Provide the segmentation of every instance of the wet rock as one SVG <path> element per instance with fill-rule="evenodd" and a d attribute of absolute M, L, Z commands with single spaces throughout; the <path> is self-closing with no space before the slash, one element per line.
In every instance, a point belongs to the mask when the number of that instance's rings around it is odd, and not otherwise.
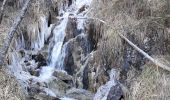
<path fill-rule="evenodd" d="M 40 87 L 36 86 L 38 87 L 33 87 L 29 88 L 32 90 L 30 91 L 29 92 L 29 98 L 27 99 L 32 100 L 60 100 L 58 95 L 57 97 L 56 94 L 55 94 L 50 90 L 46 88 L 42 87 Z"/>
<path fill-rule="evenodd" d="M 38 70 L 30 70 L 32 69 L 28 70 L 31 75 L 35 76 L 39 76 L 40 74 L 40 70 L 36 69 Z"/>
<path fill-rule="evenodd" d="M 83 84 L 83 88 L 91 91 L 96 92 L 98 88 L 102 85 L 103 85 L 109 80 L 109 76 L 107 70 L 106 72 L 105 67 L 103 67 L 100 63 L 96 62 L 98 55 L 98 51 L 97 51 L 90 53 L 90 54 L 87 58 L 84 64 L 83 63 L 84 69 L 80 72 L 83 73 L 83 76 L 80 77 L 83 77 L 83 81 L 82 79 Z"/>
<path fill-rule="evenodd" d="M 124 97 L 123 94 L 122 88 L 121 88 L 119 84 L 116 85 L 111 88 L 107 97 L 107 100 L 120 100 Z"/>
<path fill-rule="evenodd" d="M 83 89 L 88 89 L 89 85 L 89 79 L 88 72 L 89 74 L 88 70 L 88 66 L 87 65 L 83 65 L 85 66 L 85 68 L 83 72 L 83 80 L 82 81 L 83 85 Z"/>
<path fill-rule="evenodd" d="M 68 74 L 72 75 L 78 71 L 79 67 L 80 65 L 81 67 L 80 63 L 80 59 L 76 59 L 79 58 L 80 58 L 81 55 L 76 52 L 80 52 L 83 50 L 78 46 L 77 42 L 73 41 L 69 41 L 68 44 L 66 51 L 66 55 L 64 59 L 64 66 L 65 70 L 69 73 Z"/>
<path fill-rule="evenodd" d="M 103 24 L 99 22 L 91 21 L 89 22 L 87 22 L 85 29 L 88 36 L 88 41 L 89 41 L 91 45 L 91 49 L 94 50 L 98 49 L 97 48 L 98 43 L 102 37 L 103 32 L 104 34 L 103 28 Z"/>
<path fill-rule="evenodd" d="M 73 75 L 74 71 L 75 67 L 76 69 L 74 62 L 73 57 L 71 53 L 70 53 L 67 55 L 66 56 L 64 60 L 64 68 L 68 73 L 69 75 Z"/>
<path fill-rule="evenodd" d="M 30 62 L 26 61 L 24 61 L 26 66 L 30 66 L 32 64 Z"/>
<path fill-rule="evenodd" d="M 46 59 L 42 54 L 38 54 L 36 55 L 32 55 L 32 59 L 34 59 L 36 63 L 37 61 L 38 63 L 37 67 L 40 68 L 42 66 L 46 66 L 47 64 Z"/>
<path fill-rule="evenodd" d="M 123 92 L 122 91 L 117 81 L 119 74 L 118 75 L 117 70 L 112 69 L 110 72 L 110 82 L 109 80 L 106 84 L 99 87 L 93 99 L 96 100 L 111 100 L 113 99 L 111 98 L 116 98 L 112 100 L 118 100 L 120 99 L 115 99 L 117 98 L 121 98 Z M 115 94 L 112 94 L 113 93 Z M 110 99 L 107 99 L 108 98 Z"/>
<path fill-rule="evenodd" d="M 21 57 L 24 57 L 25 55 L 25 51 L 24 50 L 20 50 L 19 52 L 21 55 Z"/>
<path fill-rule="evenodd" d="M 14 2 L 7 2 L 8 6 L 12 6 L 13 7 L 14 6 Z"/>
<path fill-rule="evenodd" d="M 82 66 L 82 60 L 84 59 L 88 52 L 89 51 L 87 39 L 85 38 L 87 38 L 86 35 L 82 34 L 79 35 L 72 39 L 67 42 L 66 57 L 64 59 L 64 64 L 65 70 L 69 73 L 67 74 L 73 75 L 73 73 L 75 73 L 79 71 L 81 66 Z"/>
<path fill-rule="evenodd" d="M 42 54 L 38 54 L 36 55 L 32 55 L 32 59 L 33 59 L 37 62 L 41 62 L 46 61 L 43 55 Z"/>
<path fill-rule="evenodd" d="M 67 74 L 67 72 L 59 70 L 55 70 L 53 73 L 53 77 L 54 76 L 63 81 L 67 81 L 65 80 L 71 81 L 72 80 L 72 76 Z"/>
<path fill-rule="evenodd" d="M 66 92 L 66 90 L 70 88 L 70 86 L 71 85 L 67 84 L 61 80 L 56 78 L 54 79 L 50 82 L 48 84 L 49 87 L 48 88 L 53 91 L 53 92 L 59 96 L 63 96 Z"/>
<path fill-rule="evenodd" d="M 39 100 L 61 100 L 59 98 L 52 96 L 49 95 L 44 93 L 38 93 L 35 97 L 34 95 L 34 100 L 36 99 Z"/>
<path fill-rule="evenodd" d="M 78 14 L 83 12 L 84 10 L 85 12 L 86 6 L 87 5 L 83 5 L 82 8 L 81 6 L 77 13 Z"/>
<path fill-rule="evenodd" d="M 36 85 L 33 85 L 29 87 L 28 86 L 27 90 L 30 96 L 33 97 L 35 96 L 33 95 L 40 93 L 41 91 L 40 86 Z"/>
<path fill-rule="evenodd" d="M 73 88 L 69 90 L 68 90 L 66 94 L 66 97 L 68 97 L 80 100 L 92 100 L 93 96 L 94 96 L 93 93 L 92 93 L 89 91 L 83 89 L 79 89 Z"/>
<path fill-rule="evenodd" d="M 66 28 L 66 33 L 64 41 L 64 43 L 68 41 L 70 39 L 75 37 L 76 35 L 77 30 L 77 26 L 76 19 L 72 18 L 69 18 Z"/>

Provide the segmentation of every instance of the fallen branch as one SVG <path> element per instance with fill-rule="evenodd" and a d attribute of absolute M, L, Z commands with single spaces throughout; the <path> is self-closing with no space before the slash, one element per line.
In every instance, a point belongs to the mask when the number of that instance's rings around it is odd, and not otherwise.
<path fill-rule="evenodd" d="M 166 70 L 170 71 L 170 67 L 167 66 L 161 63 L 157 60 L 156 60 L 149 55 L 141 49 L 138 47 L 124 36 L 121 34 L 118 35 L 123 39 L 136 50 L 144 56 L 155 64 L 155 65 L 160 67 Z"/>
<path fill-rule="evenodd" d="M 4 12 L 4 8 L 6 4 L 7 0 L 3 0 L 3 3 L 1 7 L 1 11 L 0 20 L 0 25 L 1 23 L 3 18 Z"/>
<path fill-rule="evenodd" d="M 4 65 L 4 60 L 7 53 L 12 40 L 16 31 L 18 27 L 25 15 L 28 7 L 30 3 L 31 0 L 27 0 L 24 5 L 22 9 L 20 14 L 12 26 L 9 32 L 8 33 L 8 34 L 4 42 L 3 46 L 1 50 L 2 50 L 0 53 L 1 53 L 0 56 L 0 66 Z"/>
<path fill-rule="evenodd" d="M 141 49 L 136 45 L 129 40 L 123 35 L 119 33 L 118 36 L 119 34 L 120 38 L 122 38 L 124 40 L 136 50 L 144 56 L 149 60 L 155 64 L 155 65 L 160 67 L 168 71 L 170 71 L 170 67 L 166 66 L 168 65 L 163 64 L 157 60 L 156 60 Z M 89 17 L 85 18 L 81 17 L 83 18 L 79 17 L 77 18 L 80 19 L 88 19 L 97 20 L 103 23 L 107 26 L 112 27 L 110 28 L 114 29 L 111 25 L 107 24 L 107 22 L 102 20 L 98 18 L 93 18 Z M 72 16 L 71 18 L 73 18 Z"/>

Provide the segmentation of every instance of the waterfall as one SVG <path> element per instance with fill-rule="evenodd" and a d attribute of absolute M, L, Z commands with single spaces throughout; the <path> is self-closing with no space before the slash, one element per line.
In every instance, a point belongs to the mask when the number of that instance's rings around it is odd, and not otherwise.
<path fill-rule="evenodd" d="M 61 54 L 62 47 L 65 35 L 65 31 L 68 20 L 69 13 L 65 13 L 63 16 L 64 18 L 59 26 L 55 27 L 54 32 L 54 40 L 55 44 L 52 51 L 51 56 L 51 60 L 50 65 L 51 67 L 55 67 L 55 65 L 57 69 L 64 69 L 57 63 L 62 61 L 59 61 L 59 60 L 61 56 L 60 54 Z"/>
<path fill-rule="evenodd" d="M 81 17 L 86 16 L 87 8 L 84 12 L 78 13 L 79 9 L 84 5 L 88 5 L 89 7 L 90 1 L 91 0 L 77 0 L 72 2 L 72 4 L 63 8 L 60 8 L 59 14 L 60 16 L 59 20 L 56 25 L 51 24 L 48 28 L 48 21 L 46 17 L 45 16 L 41 16 L 40 18 L 40 22 L 37 24 L 31 26 L 29 30 L 28 34 L 32 34 L 30 36 L 31 45 L 29 50 L 24 49 L 27 46 L 23 36 L 23 34 L 20 39 L 17 39 L 15 45 L 16 43 L 15 50 L 14 48 L 10 54 L 9 53 L 10 63 L 9 68 L 11 73 L 16 77 L 24 88 L 28 88 L 30 84 L 30 80 L 39 82 L 44 82 L 48 83 L 52 78 L 52 75 L 55 70 L 64 70 L 64 65 L 63 67 L 64 59 L 66 55 L 67 41 L 64 45 L 64 39 L 66 34 L 65 32 L 69 18 L 70 15 L 75 17 Z M 38 64 L 32 57 L 32 55 L 37 54 L 44 48 L 46 42 L 51 33 L 52 35 L 53 33 L 48 50 L 49 51 L 48 55 L 49 59 L 48 64 L 45 66 L 41 66 L 41 69 L 37 68 Z M 84 23 L 85 19 L 77 19 L 77 29 L 82 30 L 84 29 Z M 37 76 L 31 74 L 31 71 L 39 71 L 39 75 Z M 25 50 L 24 51 L 24 53 L 21 53 L 21 48 Z M 82 36 L 85 34 L 81 32 Z M 53 32 L 52 29 L 53 26 L 54 26 Z M 51 91 L 49 94 L 53 94 Z"/>

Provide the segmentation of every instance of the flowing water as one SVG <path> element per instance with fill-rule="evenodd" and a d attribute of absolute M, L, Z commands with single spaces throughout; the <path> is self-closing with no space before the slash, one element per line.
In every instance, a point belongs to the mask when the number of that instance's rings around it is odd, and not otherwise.
<path fill-rule="evenodd" d="M 65 32 L 69 18 L 70 14 L 73 17 L 86 17 L 86 13 L 88 13 L 88 8 L 91 2 L 91 0 L 75 0 L 77 1 L 72 1 L 72 5 L 64 5 L 66 6 L 60 8 L 59 13 L 60 16 L 58 17 L 59 21 L 56 23 L 60 23 L 54 27 L 52 41 L 50 41 L 50 45 L 48 47 L 49 51 L 48 56 L 48 61 L 47 66 L 43 66 L 42 68 L 38 69 L 36 69 L 37 64 L 34 59 L 33 60 L 30 56 L 30 51 L 32 56 L 32 54 L 37 54 L 44 48 L 45 44 L 45 42 L 52 33 L 50 33 L 51 30 L 54 25 L 50 25 L 48 28 L 48 22 L 45 16 L 40 17 L 40 31 L 36 31 L 36 26 L 32 29 L 36 34 L 36 38 L 31 40 L 31 45 L 30 50 L 26 50 L 26 43 L 23 36 L 21 38 L 17 39 L 16 40 L 15 44 L 15 48 L 13 48 L 13 53 L 12 51 L 9 55 L 11 59 L 10 58 L 10 63 L 9 67 L 10 71 L 19 81 L 24 88 L 25 88 L 29 87 L 30 83 L 30 80 L 32 80 L 31 82 L 46 82 L 48 83 L 52 78 L 52 74 L 54 70 L 64 70 L 64 68 L 63 63 L 64 63 L 63 59 L 65 56 L 67 45 L 67 41 L 64 45 Z M 77 29 L 82 30 L 84 30 L 84 23 L 85 19 L 77 19 Z M 36 76 L 31 74 L 29 70 L 30 69 L 39 71 L 41 75 Z M 54 96 L 55 95 L 52 91 L 47 88 L 43 90 L 49 92 L 47 93 Z M 87 6 L 84 12 L 79 12 L 79 10 L 83 5 Z M 21 55 L 21 54 L 20 50 L 24 50 L 24 55 Z M 25 63 L 29 64 L 29 68 L 28 67 Z"/>

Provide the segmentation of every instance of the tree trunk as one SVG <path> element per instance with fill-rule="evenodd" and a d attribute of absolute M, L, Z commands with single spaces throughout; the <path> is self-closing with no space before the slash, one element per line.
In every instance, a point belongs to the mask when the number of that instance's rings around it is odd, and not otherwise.
<path fill-rule="evenodd" d="M 9 48 L 12 40 L 17 29 L 19 25 L 24 17 L 29 6 L 31 0 L 27 0 L 24 5 L 22 9 L 20 14 L 12 26 L 9 32 L 8 33 L 8 34 L 5 40 L 2 48 L 0 54 L 0 66 L 4 65 L 4 61 Z"/>

